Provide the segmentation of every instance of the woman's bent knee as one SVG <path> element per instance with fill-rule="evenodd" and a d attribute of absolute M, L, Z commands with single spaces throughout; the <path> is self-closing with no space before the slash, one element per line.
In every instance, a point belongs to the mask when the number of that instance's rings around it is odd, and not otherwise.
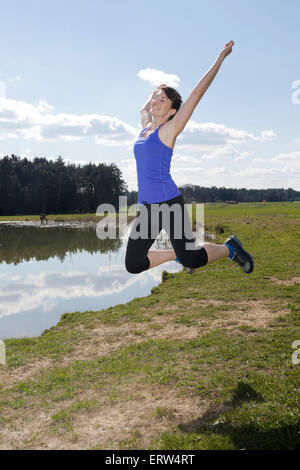
<path fill-rule="evenodd" d="M 137 262 L 133 260 L 127 260 L 126 258 L 125 262 L 125 266 L 127 271 L 132 274 L 138 274 L 148 269 L 149 267 L 149 262 L 146 260 L 142 262 Z"/>
<path fill-rule="evenodd" d="M 178 257 L 180 262 L 184 267 L 191 268 L 195 269 L 206 265 L 208 262 L 208 256 L 206 250 L 202 247 L 201 249 L 197 250 L 185 251 L 183 255 Z"/>

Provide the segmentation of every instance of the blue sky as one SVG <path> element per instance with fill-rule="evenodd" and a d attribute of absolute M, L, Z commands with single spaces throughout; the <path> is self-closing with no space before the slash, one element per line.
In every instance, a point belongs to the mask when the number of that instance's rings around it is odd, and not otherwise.
<path fill-rule="evenodd" d="M 278 187 L 300 189 L 300 0 L 251 0 L 170 1 L 103 0 L 38 0 L 12 0 L 1 4 L 0 55 L 0 156 L 15 154 L 19 156 L 57 158 L 60 154 L 67 162 L 115 162 L 121 169 L 130 189 L 137 189 L 136 171 L 133 144 L 141 128 L 140 108 L 157 85 L 165 82 L 179 90 L 184 101 L 198 82 L 214 62 L 225 43 L 232 39 L 236 42 L 232 53 L 226 58 L 213 82 L 199 103 L 186 127 L 176 142 L 171 169 L 172 178 L 178 185 L 191 184 L 255 188 Z"/>

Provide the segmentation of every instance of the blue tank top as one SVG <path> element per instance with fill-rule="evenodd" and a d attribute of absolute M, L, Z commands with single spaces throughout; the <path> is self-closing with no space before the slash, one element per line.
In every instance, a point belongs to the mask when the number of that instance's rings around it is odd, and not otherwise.
<path fill-rule="evenodd" d="M 173 152 L 173 149 L 163 144 L 158 135 L 158 131 L 161 126 L 160 124 L 148 137 L 144 138 L 141 137 L 145 130 L 150 128 L 150 126 L 145 128 L 141 131 L 137 140 L 134 146 L 134 153 L 136 161 L 138 184 L 138 204 L 149 204 L 161 202 L 174 198 L 181 194 L 172 178 L 170 174 L 170 165 Z"/>

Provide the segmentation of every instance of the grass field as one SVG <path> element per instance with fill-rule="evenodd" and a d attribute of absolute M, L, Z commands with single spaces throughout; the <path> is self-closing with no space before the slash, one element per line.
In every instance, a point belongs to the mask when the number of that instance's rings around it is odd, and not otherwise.
<path fill-rule="evenodd" d="M 0 449 L 9 449 L 300 449 L 300 365 L 292 361 L 293 342 L 300 339 L 300 205 L 288 203 L 269 204 L 205 205 L 205 227 L 217 236 L 217 242 L 222 243 L 229 234 L 237 234 L 254 257 L 256 270 L 248 276 L 227 258 L 199 269 L 191 276 L 185 271 L 174 274 L 163 272 L 163 282 L 150 295 L 100 311 L 73 312 L 63 315 L 59 323 L 36 338 L 12 339 L 6 340 L 7 365 L 0 367 Z"/>

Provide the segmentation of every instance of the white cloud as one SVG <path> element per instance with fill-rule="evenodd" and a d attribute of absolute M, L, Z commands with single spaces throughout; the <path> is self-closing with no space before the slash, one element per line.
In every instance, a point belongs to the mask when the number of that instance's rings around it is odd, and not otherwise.
<path fill-rule="evenodd" d="M 165 84 L 171 87 L 178 88 L 180 85 L 180 79 L 177 75 L 164 72 L 160 70 L 150 68 L 146 68 L 139 71 L 137 75 L 143 80 L 150 82 L 152 86 L 158 86 L 162 84 Z"/>
<path fill-rule="evenodd" d="M 122 159 L 118 166 L 122 172 L 123 177 L 127 184 L 128 184 L 129 190 L 136 190 L 137 186 L 136 162 L 134 156 L 133 155 L 132 158 L 124 159 Z"/>
<path fill-rule="evenodd" d="M 112 265 L 110 266 L 101 266 L 95 274 L 75 270 L 66 272 L 54 271 L 43 271 L 39 273 L 31 273 L 18 275 L 0 274 L 1 281 L 0 292 L 0 318 L 10 315 L 13 315 L 39 308 L 41 312 L 46 312 L 51 310 L 58 305 L 61 300 L 67 301 L 74 299 L 86 297 L 91 298 L 98 298 L 101 303 L 103 296 L 114 296 L 115 300 L 120 293 L 131 287 L 137 291 L 144 284 L 153 279 L 160 282 L 162 272 L 166 267 L 159 266 L 148 272 L 144 272 L 137 276 L 129 274 L 125 269 L 123 265 Z M 175 263 L 170 263 L 171 267 L 167 271 L 174 272 L 181 270 L 180 266 L 175 266 Z"/>
<path fill-rule="evenodd" d="M 32 139 L 38 142 L 56 142 L 60 141 L 71 142 L 93 137 L 96 144 L 111 147 L 122 146 L 132 147 L 139 130 L 116 117 L 97 114 L 71 114 L 54 112 L 54 107 L 45 100 L 40 99 L 37 105 L 33 105 L 26 102 L 2 98 L 0 100 L 0 140 L 8 138 L 17 138 Z M 184 130 L 177 140 L 177 148 L 206 152 L 202 157 L 208 159 L 212 158 L 237 157 L 240 153 L 232 146 L 251 141 L 263 141 L 268 140 L 275 135 L 272 131 L 262 131 L 260 136 L 255 136 L 247 131 L 226 127 L 225 125 L 212 122 L 204 123 L 198 123 L 194 121 L 189 121 Z"/>
<path fill-rule="evenodd" d="M 300 150 L 298 151 L 287 153 L 281 153 L 277 154 L 274 158 L 271 159 L 272 162 L 281 163 L 294 164 L 294 163 L 299 165 L 300 168 Z"/>
<path fill-rule="evenodd" d="M 234 158 L 235 163 L 236 162 L 240 161 L 245 160 L 245 155 L 242 155 L 242 154 Z"/>
<path fill-rule="evenodd" d="M 261 131 L 261 137 L 260 139 L 262 142 L 275 140 L 277 136 L 272 130 L 263 130 L 265 131 Z"/>
<path fill-rule="evenodd" d="M 237 171 L 235 174 L 238 176 L 250 178 L 264 177 L 268 176 L 273 177 L 285 175 L 289 172 L 286 168 L 254 168 L 250 167 L 252 168 L 248 168 L 241 170 Z"/>
<path fill-rule="evenodd" d="M 220 159 L 226 159 L 234 157 L 237 158 L 241 156 L 241 152 L 233 147 L 229 145 L 225 144 L 226 145 L 222 146 L 213 147 L 211 152 L 203 154 L 203 160 Z M 243 152 L 243 158 L 249 154 L 247 152 Z"/>
<path fill-rule="evenodd" d="M 276 135 L 271 131 L 262 131 L 259 137 L 247 131 L 226 127 L 225 125 L 212 122 L 200 123 L 193 121 L 188 121 L 188 122 L 184 130 L 178 139 L 178 147 L 187 149 L 187 148 L 211 151 L 212 146 L 222 146 L 227 145 L 229 146 L 221 151 L 226 152 L 230 151 L 234 155 L 235 151 L 231 146 L 245 143 L 258 141 L 259 142 L 264 142 L 275 138 Z M 215 158 L 208 155 L 207 158 Z"/>
<path fill-rule="evenodd" d="M 195 164 L 199 163 L 200 158 L 193 157 L 174 154 L 172 161 L 173 162 L 176 164 L 192 164 L 196 163 Z"/>
<path fill-rule="evenodd" d="M 94 137 L 94 143 L 109 146 L 122 146 L 132 144 L 137 136 L 137 130 L 131 126 L 114 117 L 96 114 L 85 114 L 81 115 L 61 113 L 54 114 L 52 111 L 54 108 L 44 100 L 40 100 L 37 106 L 21 101 L 12 100 L 4 98 L 0 98 L 0 141 L 6 138 L 19 137 L 35 140 L 39 142 L 56 141 L 74 141 L 89 137 Z"/>
<path fill-rule="evenodd" d="M 300 170 L 296 170 L 292 172 L 286 167 L 266 168 L 259 168 L 250 166 L 242 168 L 224 166 L 210 168 L 200 167 L 176 168 L 172 171 L 172 175 L 175 182 L 178 186 L 182 186 L 186 184 L 191 184 L 208 187 L 210 186 L 240 187 L 254 188 L 281 187 L 292 187 L 299 190 Z"/>
<path fill-rule="evenodd" d="M 54 107 L 48 104 L 46 100 L 41 100 L 40 98 L 39 102 L 39 106 L 36 108 L 42 113 L 44 113 L 51 110 L 52 109 L 54 109 Z"/>
<path fill-rule="evenodd" d="M 38 307 L 45 311 L 51 310 L 57 303 L 61 299 L 68 300 L 72 298 L 93 297 L 100 297 L 119 293 L 136 282 L 135 278 L 127 273 L 122 266 L 111 266 L 107 267 L 103 266 L 98 271 L 97 275 L 89 275 L 83 272 L 75 271 L 64 273 L 54 271 L 50 272 L 45 271 L 38 274 L 29 274 L 21 279 L 12 282 L 7 275 L 8 282 L 0 289 L 0 318 L 10 315 L 30 310 Z"/>
<path fill-rule="evenodd" d="M 172 171 L 173 174 L 176 175 L 182 176 L 183 174 L 186 176 L 192 174 L 196 175 L 198 174 L 202 174 L 206 171 L 204 167 L 200 166 L 192 166 L 190 167 L 184 167 L 186 168 L 179 167 L 181 168 L 174 167 Z"/>

